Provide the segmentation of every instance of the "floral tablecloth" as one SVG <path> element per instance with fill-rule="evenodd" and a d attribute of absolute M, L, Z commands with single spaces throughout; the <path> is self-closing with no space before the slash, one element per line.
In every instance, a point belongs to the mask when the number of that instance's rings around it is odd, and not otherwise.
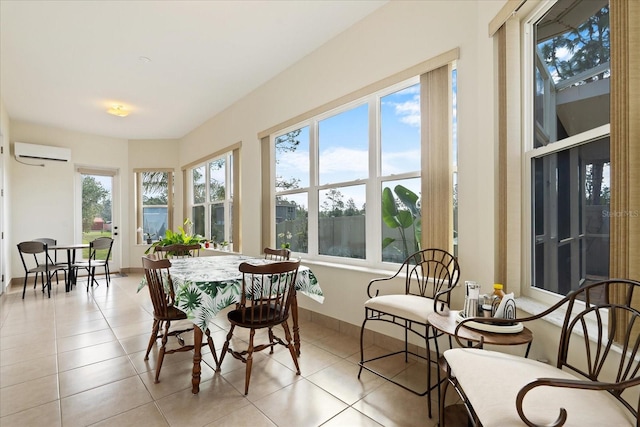
<path fill-rule="evenodd" d="M 190 320 L 204 331 L 210 319 L 216 316 L 219 311 L 234 304 L 239 301 L 242 275 L 239 271 L 239 265 L 243 262 L 250 262 L 254 264 L 262 264 L 275 262 L 263 259 L 239 255 L 220 256 L 171 259 L 172 264 L 170 272 L 174 286 L 176 298 L 176 307 L 185 312 Z M 320 303 L 324 302 L 324 296 L 315 276 L 308 267 L 300 265 L 296 281 L 296 290 Z"/>

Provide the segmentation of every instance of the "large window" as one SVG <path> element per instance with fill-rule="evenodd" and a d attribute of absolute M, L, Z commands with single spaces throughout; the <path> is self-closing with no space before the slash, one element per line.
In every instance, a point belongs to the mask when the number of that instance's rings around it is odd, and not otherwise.
<path fill-rule="evenodd" d="M 289 247 L 292 251 L 320 257 L 329 256 L 349 262 L 401 262 L 409 255 L 422 247 L 422 180 L 423 176 L 422 145 L 421 83 L 418 76 L 307 120 L 273 135 L 275 182 L 275 242 L 278 247 Z M 446 190 L 453 205 L 453 185 Z M 443 116 L 450 119 L 452 115 L 445 111 Z M 451 178 L 454 165 L 450 162 Z"/>
<path fill-rule="evenodd" d="M 143 171 L 136 171 L 135 175 L 136 179 L 137 197 L 137 243 L 140 244 L 146 242 L 155 241 L 162 238 L 172 221 L 173 209 L 173 171 L 167 170 L 147 170 Z"/>
<path fill-rule="evenodd" d="M 225 243 L 231 247 L 233 231 L 233 158 L 232 151 L 188 169 L 191 191 L 189 207 L 193 224 L 193 232 L 213 241 L 224 245 Z"/>
<path fill-rule="evenodd" d="M 527 143 L 526 160 L 530 168 L 532 286 L 563 295 L 585 283 L 609 277 L 609 221 L 611 185 L 610 170 L 609 114 L 610 110 L 610 78 L 609 9 L 607 1 L 588 1 L 560 0 L 532 19 L 531 60 L 532 104 L 530 119 L 533 124 Z"/>

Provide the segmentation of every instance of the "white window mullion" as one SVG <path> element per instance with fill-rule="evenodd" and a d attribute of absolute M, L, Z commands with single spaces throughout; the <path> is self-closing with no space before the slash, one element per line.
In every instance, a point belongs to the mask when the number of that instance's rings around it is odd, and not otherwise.
<path fill-rule="evenodd" d="M 368 238 L 366 244 L 366 259 L 370 261 L 382 259 L 382 250 L 380 242 L 372 241 L 372 239 L 379 239 L 382 234 L 381 190 L 381 181 L 379 177 L 381 173 L 381 147 L 380 142 L 381 138 L 380 134 L 381 130 L 380 121 L 380 96 L 370 97 L 369 104 L 369 181 L 366 190 L 366 198 L 367 202 L 365 212 L 365 217 L 367 233 Z"/>
<path fill-rule="evenodd" d="M 308 251 L 310 256 L 318 256 L 319 239 L 318 235 L 319 213 L 318 182 L 318 167 L 319 163 L 318 142 L 318 124 L 316 119 L 309 123 L 309 133 L 310 171 L 310 182 L 308 196 Z"/>

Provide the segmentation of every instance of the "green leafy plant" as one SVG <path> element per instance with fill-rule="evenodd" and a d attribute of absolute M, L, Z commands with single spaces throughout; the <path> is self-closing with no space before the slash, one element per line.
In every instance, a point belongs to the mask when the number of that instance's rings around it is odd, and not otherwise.
<path fill-rule="evenodd" d="M 156 246 L 166 246 L 174 244 L 184 244 L 186 245 L 203 243 L 206 239 L 204 237 L 197 234 L 192 234 L 190 230 L 192 225 L 192 222 L 188 217 L 184 222 L 182 227 L 178 227 L 178 232 L 167 229 L 164 237 L 153 243 L 145 252 L 145 255 L 153 251 Z M 185 231 L 186 227 L 189 231 Z"/>
<path fill-rule="evenodd" d="M 382 213 L 383 221 L 387 227 L 398 230 L 402 240 L 402 246 L 403 258 L 407 258 L 411 254 L 419 250 L 421 245 L 421 214 L 419 197 L 412 191 L 401 185 L 394 186 L 394 191 L 399 200 L 406 209 L 399 209 L 400 203 L 398 203 L 390 188 L 384 188 L 382 195 Z M 385 237 L 382 243 L 382 249 L 384 249 L 396 241 L 396 238 Z M 408 230 L 413 233 L 414 239 L 413 247 L 409 249 L 409 244 L 407 234 Z"/>

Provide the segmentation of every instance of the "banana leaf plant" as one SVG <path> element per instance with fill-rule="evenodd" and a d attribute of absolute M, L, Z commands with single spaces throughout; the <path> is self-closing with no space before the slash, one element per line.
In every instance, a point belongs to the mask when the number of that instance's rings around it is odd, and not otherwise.
<path fill-rule="evenodd" d="M 390 188 L 384 188 L 382 195 L 382 218 L 386 226 L 392 229 L 397 229 L 402 240 L 402 245 L 403 259 L 406 259 L 411 254 L 420 250 L 421 246 L 421 213 L 419 197 L 412 191 L 401 185 L 396 185 L 393 190 L 401 204 L 397 202 Z M 396 241 L 397 239 L 389 237 L 385 237 L 382 243 L 382 249 L 384 249 Z M 407 237 L 408 232 L 413 234 L 414 242 L 411 248 Z M 403 205 L 406 209 L 399 208 Z"/>

